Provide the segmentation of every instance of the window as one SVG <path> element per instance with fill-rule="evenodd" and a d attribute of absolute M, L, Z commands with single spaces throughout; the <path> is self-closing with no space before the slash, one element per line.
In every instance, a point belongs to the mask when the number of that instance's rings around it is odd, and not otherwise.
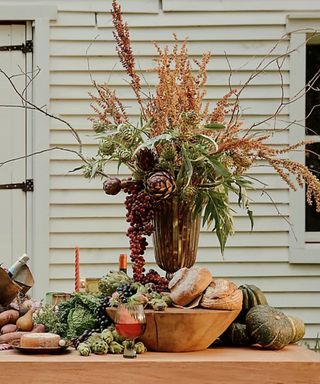
<path fill-rule="evenodd" d="M 313 88 L 306 95 L 305 102 L 305 129 L 306 139 L 318 141 L 320 133 L 320 92 L 315 90 L 320 88 L 320 80 L 318 79 L 313 86 Z M 320 40 L 319 36 L 316 36 L 309 40 L 306 45 L 306 82 L 312 81 L 313 77 L 320 71 Z M 320 242 L 320 213 L 316 212 L 315 205 L 311 206 L 306 203 L 305 206 L 305 218 L 306 242 Z M 320 178 L 320 141 L 306 146 L 305 162 L 308 167 L 316 176 Z"/>
<path fill-rule="evenodd" d="M 292 31 L 290 37 L 290 80 L 290 95 L 292 99 L 320 69 L 320 34 L 311 38 L 311 31 L 320 30 L 320 14 L 295 14 L 288 16 L 287 31 Z M 297 122 L 290 127 L 289 140 L 291 144 L 304 140 L 311 140 L 315 142 L 306 146 L 306 151 L 297 151 L 293 153 L 292 159 L 306 164 L 314 174 L 320 178 L 320 93 L 310 89 L 308 93 L 289 106 L 289 118 L 291 122 Z M 320 263 L 320 214 L 316 212 L 314 206 L 309 206 L 306 202 L 306 198 L 304 189 L 300 189 L 296 192 L 290 190 L 290 221 L 293 225 L 293 229 L 290 233 L 290 263 Z M 316 88 L 320 88 L 320 80 L 312 85 Z"/>

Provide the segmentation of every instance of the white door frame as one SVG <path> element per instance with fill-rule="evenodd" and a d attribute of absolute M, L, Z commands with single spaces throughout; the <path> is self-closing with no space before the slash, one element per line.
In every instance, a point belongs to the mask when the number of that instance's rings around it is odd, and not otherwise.
<path fill-rule="evenodd" d="M 49 198 L 50 189 L 49 177 L 49 152 L 33 157 L 32 164 L 32 176 L 34 179 L 34 191 L 28 200 L 31 216 L 29 223 L 30 227 L 33 228 L 32 234 L 27 234 L 28 242 L 28 252 L 32 258 L 31 268 L 35 278 L 35 285 L 33 289 L 33 296 L 38 299 L 43 298 L 45 293 L 49 290 Z M 33 29 L 33 68 L 40 68 L 41 72 L 32 85 L 32 102 L 38 106 L 49 105 L 49 86 L 50 82 L 49 71 L 49 62 L 50 20 L 55 20 L 57 17 L 57 6 L 34 4 L 25 2 L 21 3 L 15 3 L 9 2 L 0 2 L 0 21 L 16 21 L 21 20 L 32 23 Z M 31 115 L 31 143 L 28 150 L 37 151 L 49 148 L 50 144 L 49 129 L 50 131 L 50 123 L 49 118 L 39 112 L 33 111 Z"/>

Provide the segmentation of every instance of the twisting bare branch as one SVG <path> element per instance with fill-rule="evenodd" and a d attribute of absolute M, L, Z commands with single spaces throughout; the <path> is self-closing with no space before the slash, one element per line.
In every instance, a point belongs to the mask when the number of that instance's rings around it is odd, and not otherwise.
<path fill-rule="evenodd" d="M 2 161 L 0 161 L 0 167 L 1 167 L 10 163 L 15 162 L 19 160 L 23 160 L 32 157 L 45 153 L 54 151 L 59 150 L 57 151 L 62 151 L 72 153 L 76 155 L 78 157 L 86 164 L 90 166 L 91 166 L 91 164 L 82 154 L 75 150 L 58 146 L 53 146 L 55 147 L 52 147 L 33 152 L 28 154 L 19 156 L 9 159 Z M 104 177 L 109 178 L 111 177 L 103 172 L 104 171 L 97 170 L 96 173 Z"/>
<path fill-rule="evenodd" d="M 12 77 L 10 76 L 4 71 L 0 68 L 0 74 L 1 74 L 7 79 L 15 93 L 19 96 L 20 100 L 27 106 L 31 107 L 35 110 L 43 114 L 48 117 L 61 122 L 67 126 L 71 131 L 73 135 L 77 141 L 79 145 L 79 153 L 82 153 L 82 143 L 79 135 L 69 122 L 59 117 L 52 114 L 38 106 L 26 98 L 24 94 L 18 90 L 12 79 Z"/>

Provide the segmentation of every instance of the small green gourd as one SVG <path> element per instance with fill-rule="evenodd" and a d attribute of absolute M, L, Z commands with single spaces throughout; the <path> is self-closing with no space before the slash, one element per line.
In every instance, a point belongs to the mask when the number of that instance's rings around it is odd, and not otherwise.
<path fill-rule="evenodd" d="M 239 315 L 236 320 L 236 322 L 245 323 L 245 319 L 248 312 L 251 308 L 257 305 L 267 305 L 268 303 L 266 298 L 264 294 L 257 286 L 244 284 L 238 287 L 242 291 L 243 297 L 242 309 Z"/>
<path fill-rule="evenodd" d="M 244 324 L 233 322 L 228 328 L 220 337 L 220 339 L 224 342 L 228 344 L 241 346 L 248 345 L 252 344 L 250 339 L 247 333 L 246 325 Z"/>

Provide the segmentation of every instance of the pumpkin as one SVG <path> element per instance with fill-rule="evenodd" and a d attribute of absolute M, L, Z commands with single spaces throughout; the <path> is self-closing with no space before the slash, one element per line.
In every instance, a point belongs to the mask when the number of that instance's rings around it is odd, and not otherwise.
<path fill-rule="evenodd" d="M 249 285 L 245 284 L 240 286 L 239 287 L 239 288 L 242 292 L 243 296 L 242 309 L 236 320 L 236 322 L 238 322 L 245 323 L 245 319 L 248 312 L 253 306 L 260 305 L 267 305 L 268 303 L 266 298 L 262 291 L 256 286 L 254 285 Z"/>
<path fill-rule="evenodd" d="M 291 343 L 294 333 L 291 322 L 285 314 L 279 310 L 267 305 L 258 305 L 251 308 L 247 314 L 246 319 L 247 331 L 254 344 L 259 344 L 262 348 L 276 350 L 284 348 L 287 345 Z"/>
<path fill-rule="evenodd" d="M 228 344 L 237 345 L 248 345 L 252 344 L 246 330 L 246 325 L 244 324 L 233 322 L 228 328 L 220 337 L 220 339 L 224 342 Z"/>
<path fill-rule="evenodd" d="M 291 323 L 293 330 L 293 334 L 292 338 L 291 343 L 295 343 L 299 341 L 304 337 L 305 331 L 305 327 L 304 323 L 301 319 L 296 317 L 288 316 L 288 318 Z"/>

